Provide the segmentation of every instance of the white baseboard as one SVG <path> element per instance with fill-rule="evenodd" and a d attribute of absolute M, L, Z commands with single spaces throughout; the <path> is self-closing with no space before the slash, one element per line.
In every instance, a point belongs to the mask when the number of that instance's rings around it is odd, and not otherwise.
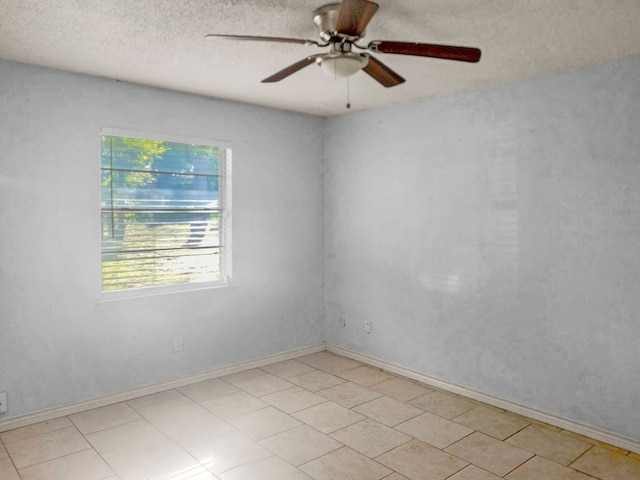
<path fill-rule="evenodd" d="M 326 350 L 326 344 L 321 344 L 280 353 L 214 369 L 128 390 L 82 401 L 62 405 L 15 417 L 0 420 L 0 432 L 9 430 L 53 419 L 59 417 L 69 415 L 151 394 L 227 375 L 254 368 L 260 367 L 275 363 Z"/>
<path fill-rule="evenodd" d="M 555 415 L 528 407 L 462 386 L 439 379 L 363 354 L 357 353 L 339 346 L 328 344 L 326 350 L 361 362 L 416 381 L 475 400 L 561 428 L 614 446 L 640 454 L 640 441 Z"/>

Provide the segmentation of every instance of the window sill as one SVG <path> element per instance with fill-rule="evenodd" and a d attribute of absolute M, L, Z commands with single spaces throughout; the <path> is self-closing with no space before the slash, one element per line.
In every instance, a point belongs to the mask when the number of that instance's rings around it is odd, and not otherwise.
<path fill-rule="evenodd" d="M 136 289 L 120 291 L 104 292 L 101 299 L 96 300 L 97 309 L 102 310 L 123 307 L 131 305 L 143 305 L 151 303 L 155 303 L 164 299 L 177 297 L 206 292 L 220 291 L 237 288 L 240 284 L 232 283 L 204 283 L 200 285 L 189 285 L 154 287 L 146 289 Z"/>

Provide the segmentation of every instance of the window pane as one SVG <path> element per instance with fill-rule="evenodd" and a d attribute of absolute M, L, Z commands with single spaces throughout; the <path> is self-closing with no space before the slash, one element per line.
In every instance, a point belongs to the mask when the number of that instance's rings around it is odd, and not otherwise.
<path fill-rule="evenodd" d="M 220 152 L 218 147 L 202 145 L 194 145 L 134 138 L 107 136 L 102 136 L 102 156 L 101 163 L 103 168 L 111 168 L 115 170 L 135 170 L 177 173 L 189 173 L 211 175 L 216 175 L 220 172 L 218 167 Z"/>
<path fill-rule="evenodd" d="M 214 281 L 221 279 L 222 217 L 221 213 L 219 163 L 222 150 L 217 147 L 113 136 L 101 136 L 102 194 L 103 290 L 144 287 L 185 282 Z"/>
<path fill-rule="evenodd" d="M 219 180 L 217 176 L 173 174 L 163 174 L 147 172 L 114 171 L 110 176 L 103 176 L 103 207 L 111 207 L 111 202 L 114 209 L 156 208 L 187 209 L 217 209 L 219 205 Z"/>
<path fill-rule="evenodd" d="M 159 212 L 121 212 L 115 213 L 103 212 L 103 252 L 112 252 L 174 248 L 185 248 L 195 246 L 219 246 L 219 213 Z"/>
<path fill-rule="evenodd" d="M 159 252 L 147 252 L 113 255 L 103 254 L 103 290 L 108 290 L 145 287 L 179 283 L 209 281 L 216 281 L 220 275 L 219 248 L 209 248 L 209 249 L 189 251 L 185 256 L 185 250 L 170 250 Z"/>

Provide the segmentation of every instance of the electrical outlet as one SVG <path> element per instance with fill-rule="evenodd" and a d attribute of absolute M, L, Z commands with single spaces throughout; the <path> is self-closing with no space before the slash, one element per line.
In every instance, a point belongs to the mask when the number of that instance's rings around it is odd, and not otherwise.
<path fill-rule="evenodd" d="M 370 321 L 365 321 L 365 333 L 367 334 L 371 334 L 372 330 L 372 322 Z"/>
<path fill-rule="evenodd" d="M 7 403 L 7 392 L 0 392 L 0 414 L 6 413 L 8 408 Z"/>
<path fill-rule="evenodd" d="M 345 327 L 346 325 L 346 323 L 344 317 L 340 317 L 339 320 L 339 326 L 341 327 Z"/>
<path fill-rule="evenodd" d="M 184 344 L 183 343 L 183 337 L 181 336 L 175 336 L 173 342 L 173 351 L 177 353 L 183 351 Z"/>

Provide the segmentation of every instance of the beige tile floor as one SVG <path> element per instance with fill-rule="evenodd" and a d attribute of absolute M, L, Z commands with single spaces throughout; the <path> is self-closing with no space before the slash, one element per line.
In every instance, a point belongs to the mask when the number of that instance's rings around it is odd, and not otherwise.
<path fill-rule="evenodd" d="M 325 351 L 291 360 L 40 423 L 0 434 L 0 480 L 384 480 L 589 480 L 640 480 L 640 456 L 533 420 L 414 382 Z"/>

